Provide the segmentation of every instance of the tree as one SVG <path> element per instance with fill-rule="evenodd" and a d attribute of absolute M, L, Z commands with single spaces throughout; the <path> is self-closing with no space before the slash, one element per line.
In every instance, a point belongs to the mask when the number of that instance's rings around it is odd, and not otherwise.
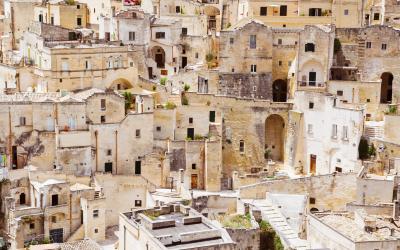
<path fill-rule="evenodd" d="M 358 146 L 359 159 L 364 160 L 368 159 L 369 157 L 369 147 L 367 139 L 366 140 L 363 136 L 360 140 L 359 147 Z"/>
<path fill-rule="evenodd" d="M 129 112 L 128 111 L 131 107 L 133 101 L 133 97 L 132 93 L 128 92 L 124 92 L 124 95 L 123 93 L 125 100 L 125 113 Z"/>

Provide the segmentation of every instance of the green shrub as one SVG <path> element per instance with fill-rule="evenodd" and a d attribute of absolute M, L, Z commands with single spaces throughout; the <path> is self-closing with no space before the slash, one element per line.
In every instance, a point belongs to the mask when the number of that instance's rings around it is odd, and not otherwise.
<path fill-rule="evenodd" d="M 168 109 L 175 109 L 176 108 L 176 104 L 171 102 L 167 102 L 165 105 L 165 108 Z"/>
<path fill-rule="evenodd" d="M 164 86 L 166 85 L 167 79 L 168 78 L 164 77 L 160 79 L 160 84 Z"/>
<path fill-rule="evenodd" d="M 390 105 L 389 108 L 389 114 L 396 114 L 397 112 L 397 106 L 393 105 Z"/>
<path fill-rule="evenodd" d="M 185 92 L 189 90 L 190 89 L 190 85 L 186 84 L 184 84 L 184 90 Z"/>
<path fill-rule="evenodd" d="M 214 58 L 214 56 L 211 52 L 206 55 L 206 60 L 207 62 L 211 62 Z"/>
<path fill-rule="evenodd" d="M 334 52 L 335 54 L 341 50 L 341 43 L 339 39 L 335 38 L 334 41 Z"/>
<path fill-rule="evenodd" d="M 194 139 L 197 140 L 202 140 L 205 138 L 203 136 L 199 134 L 195 134 Z"/>
<path fill-rule="evenodd" d="M 363 137 L 360 139 L 359 148 L 358 146 L 359 159 L 364 160 L 369 158 L 369 148 L 368 141 L 364 138 Z"/>
<path fill-rule="evenodd" d="M 377 155 L 376 154 L 376 149 L 374 145 L 375 144 L 371 144 L 368 149 L 368 153 L 370 157 L 373 156 Z"/>

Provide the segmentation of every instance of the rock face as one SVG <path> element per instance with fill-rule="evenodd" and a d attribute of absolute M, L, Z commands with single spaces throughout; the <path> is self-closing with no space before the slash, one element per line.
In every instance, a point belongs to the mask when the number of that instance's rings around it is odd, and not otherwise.
<path fill-rule="evenodd" d="M 227 73 L 220 75 L 218 94 L 229 96 L 248 98 L 267 99 L 272 100 L 272 73 L 250 74 L 245 74 L 239 73 L 235 74 Z"/>

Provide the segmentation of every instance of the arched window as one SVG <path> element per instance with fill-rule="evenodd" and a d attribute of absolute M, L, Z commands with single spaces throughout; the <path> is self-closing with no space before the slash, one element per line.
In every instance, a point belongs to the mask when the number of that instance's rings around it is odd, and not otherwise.
<path fill-rule="evenodd" d="M 313 43 L 306 43 L 305 46 L 305 52 L 314 52 L 315 50 L 315 44 Z"/>

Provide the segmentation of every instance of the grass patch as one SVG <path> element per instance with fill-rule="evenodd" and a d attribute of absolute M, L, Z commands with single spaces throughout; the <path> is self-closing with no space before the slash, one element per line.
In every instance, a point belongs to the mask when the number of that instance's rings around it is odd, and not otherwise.
<path fill-rule="evenodd" d="M 218 219 L 223 226 L 223 227 L 235 229 L 239 229 L 243 228 L 244 229 L 248 229 L 252 227 L 251 223 L 251 219 L 249 214 L 245 215 L 241 215 L 225 216 L 220 216 L 219 219 Z"/>

